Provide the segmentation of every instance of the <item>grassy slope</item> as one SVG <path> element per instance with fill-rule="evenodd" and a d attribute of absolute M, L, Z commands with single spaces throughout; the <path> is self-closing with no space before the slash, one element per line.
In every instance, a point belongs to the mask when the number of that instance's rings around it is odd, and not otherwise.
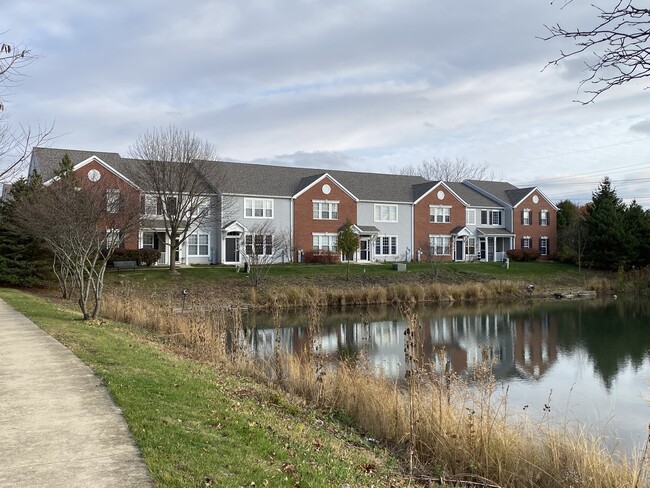
<path fill-rule="evenodd" d="M 399 486 L 401 482 L 391 479 L 390 473 L 396 471 L 396 463 L 385 451 L 371 446 L 361 437 L 339 423 L 297 406 L 276 391 L 245 378 L 237 377 L 167 351 L 140 329 L 114 322 L 95 323 L 80 321 L 78 313 L 13 290 L 0 289 L 0 296 L 72 350 L 98 374 L 123 412 L 133 435 L 154 478 L 159 487 L 236 486 Z"/>
<path fill-rule="evenodd" d="M 434 279 L 434 270 L 429 263 L 408 263 L 406 273 L 392 270 L 392 264 L 352 265 L 350 273 L 350 280 L 346 280 L 346 265 L 308 265 L 292 264 L 273 266 L 263 284 L 263 289 L 283 288 L 287 286 L 317 286 L 325 288 L 357 288 L 362 285 L 375 285 L 386 286 L 399 283 L 455 283 L 488 281 L 493 279 L 518 281 L 535 284 L 537 292 L 551 292 L 561 290 L 582 288 L 591 277 L 604 276 L 603 272 L 584 271 L 580 274 L 575 266 L 559 263 L 548 263 L 538 262 L 528 263 L 510 262 L 510 269 L 504 269 L 500 263 L 439 263 L 438 277 Z M 171 276 L 166 268 L 145 268 L 132 272 L 109 272 L 106 279 L 108 290 L 118 283 L 130 283 L 147 289 L 179 296 L 182 289 L 187 287 L 194 297 L 207 295 L 224 297 L 235 300 L 247 301 L 250 291 L 250 281 L 244 272 L 237 273 L 233 267 L 222 266 L 182 267 L 178 276 Z"/>

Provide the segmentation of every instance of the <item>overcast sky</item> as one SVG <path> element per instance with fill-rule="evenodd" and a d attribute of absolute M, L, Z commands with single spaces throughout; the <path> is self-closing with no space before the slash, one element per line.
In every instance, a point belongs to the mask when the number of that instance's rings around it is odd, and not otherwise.
<path fill-rule="evenodd" d="M 566 6 L 546 0 L 441 1 L 423 0 L 295 0 L 166 2 L 150 0 L 129 1 L 25 0 L 3 4 L 0 22 L 1 42 L 23 43 L 41 58 L 24 70 L 25 76 L 4 103 L 14 124 L 56 123 L 53 147 L 118 152 L 125 156 L 136 137 L 149 128 L 174 124 L 212 142 L 223 159 L 378 172 L 435 157 L 463 158 L 488 165 L 497 177 L 521 186 L 537 185 L 556 202 L 564 198 L 586 202 L 602 177 L 609 174 L 620 196 L 650 207 L 650 94 L 641 83 L 620 87 L 587 106 L 577 103 L 579 82 L 584 76 L 580 59 L 541 71 L 564 48 L 571 48 L 567 41 L 544 42 L 545 24 L 559 23 L 567 27 L 592 27 L 597 12 L 585 2 L 573 2 Z"/>

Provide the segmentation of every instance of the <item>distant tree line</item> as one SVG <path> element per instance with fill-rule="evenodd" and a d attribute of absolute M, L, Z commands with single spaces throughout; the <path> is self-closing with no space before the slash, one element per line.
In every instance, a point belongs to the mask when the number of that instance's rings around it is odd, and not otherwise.
<path fill-rule="evenodd" d="M 650 213 L 644 209 L 634 200 L 628 206 L 618 197 L 607 176 L 592 195 L 592 200 L 582 207 L 568 200 L 558 203 L 557 225 L 558 241 L 557 260 L 575 263 L 580 267 L 585 266 L 614 270 L 644 267 L 650 264 Z"/>

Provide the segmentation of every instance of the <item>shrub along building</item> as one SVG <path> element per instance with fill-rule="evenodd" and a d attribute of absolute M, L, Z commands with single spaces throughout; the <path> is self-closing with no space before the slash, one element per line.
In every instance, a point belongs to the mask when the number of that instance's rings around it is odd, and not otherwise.
<path fill-rule="evenodd" d="M 542 259 L 550 259 L 556 243 L 556 207 L 537 187 L 519 188 L 507 182 L 481 181 L 447 182 L 426 180 L 422 177 L 216 161 L 206 183 L 214 191 L 205 203 L 216 209 L 189 230 L 189 236 L 172 257 L 161 217 L 163 211 L 173 211 L 173 202 L 163 202 L 136 170 L 137 162 L 114 153 L 44 148 L 35 148 L 32 154 L 29 173 L 38 172 L 46 183 L 53 180 L 65 153 L 71 158 L 76 176 L 88 184 L 102 180 L 114 182 L 114 188 L 107 189 L 107 201 L 114 201 L 125 188 L 140 192 L 143 218 L 138 235 L 126 240 L 125 247 L 155 248 L 162 252 L 160 264 L 169 264 L 171 259 L 182 264 L 243 264 L 249 255 L 272 255 L 276 261 L 308 261 L 329 253 L 336 253 L 337 233 L 348 220 L 361 240 L 353 259 L 358 262 L 424 260 L 429 259 L 461 261 L 500 261 L 512 249 L 538 250 Z"/>

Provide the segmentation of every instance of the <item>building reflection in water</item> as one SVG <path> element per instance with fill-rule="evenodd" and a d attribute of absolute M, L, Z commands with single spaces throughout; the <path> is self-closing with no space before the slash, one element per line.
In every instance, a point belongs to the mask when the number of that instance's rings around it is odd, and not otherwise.
<path fill-rule="evenodd" d="M 533 380 L 541 378 L 557 359 L 558 337 L 558 323 L 553 315 L 542 311 L 533 313 L 525 310 L 514 312 L 472 313 L 454 313 L 423 310 L 419 312 L 420 332 L 420 361 L 430 368 L 441 367 L 448 361 L 452 371 L 459 374 L 471 371 L 486 355 L 493 360 L 493 373 L 497 379 L 519 378 Z M 409 324 L 395 313 L 387 319 L 364 318 L 359 314 L 337 314 L 324 318 L 318 338 L 312 337 L 305 326 L 290 326 L 277 329 L 258 328 L 253 335 L 252 345 L 259 356 L 269 356 L 276 345 L 276 334 L 280 333 L 280 342 L 286 350 L 298 354 L 314 348 L 318 344 L 317 352 L 334 361 L 343 357 L 352 358 L 365 357 L 371 367 L 390 377 L 401 377 L 404 373 L 404 333 Z"/>

